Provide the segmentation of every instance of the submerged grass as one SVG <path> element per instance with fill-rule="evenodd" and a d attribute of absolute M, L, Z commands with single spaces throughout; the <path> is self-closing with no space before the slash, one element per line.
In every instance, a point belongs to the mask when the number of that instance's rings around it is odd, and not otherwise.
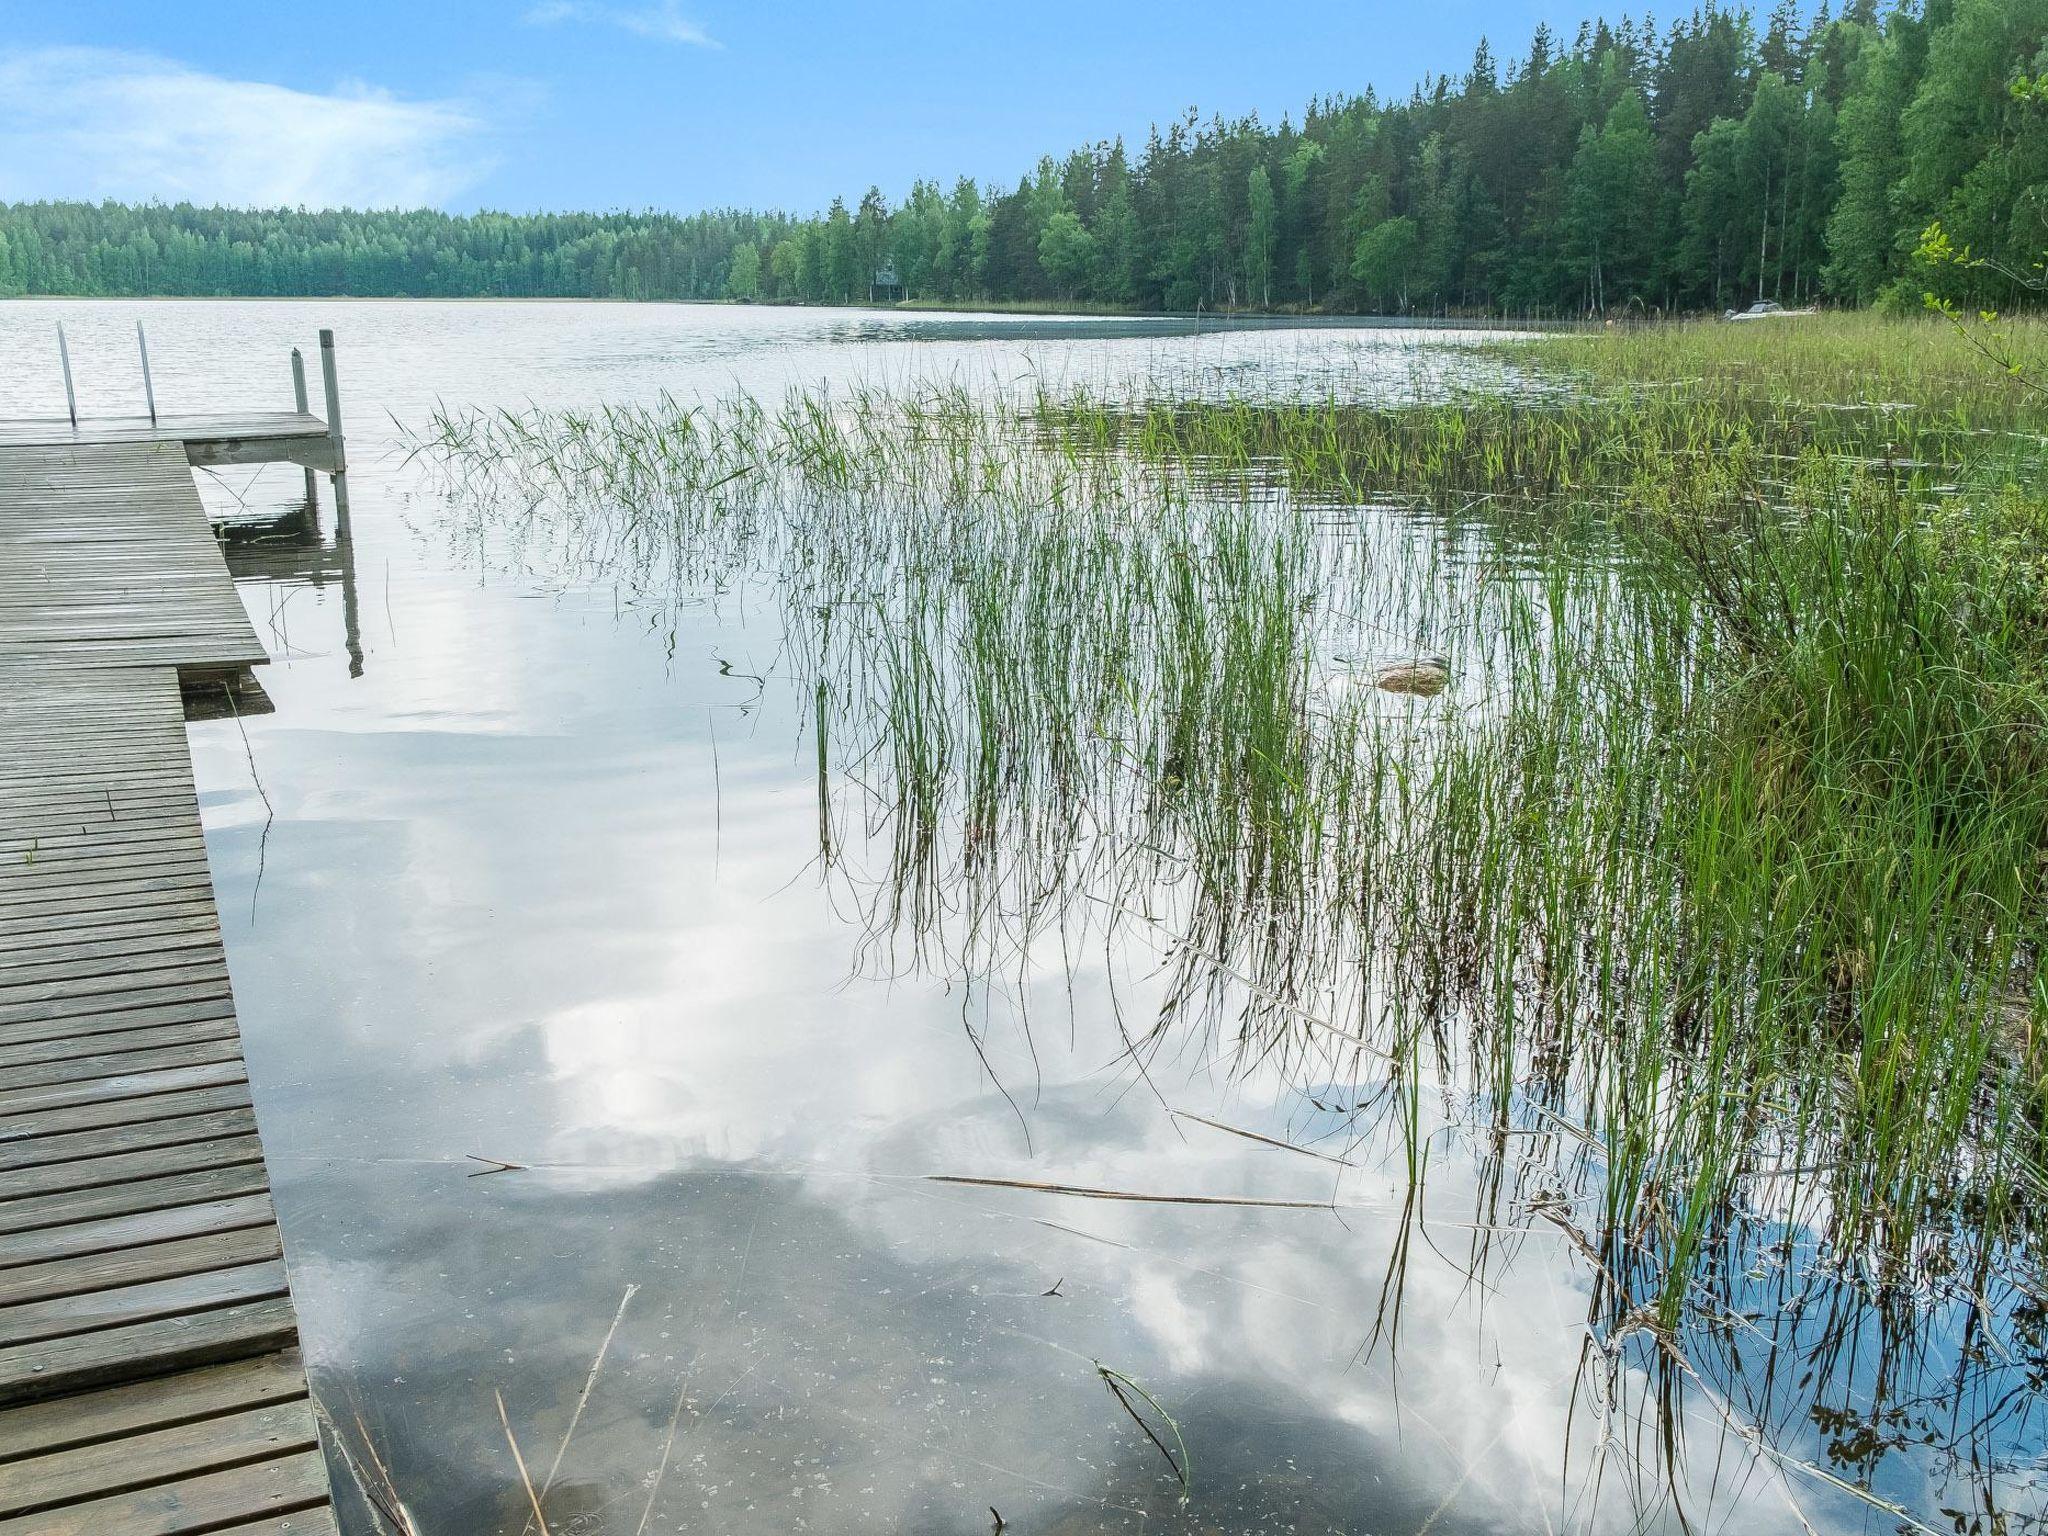
<path fill-rule="evenodd" d="M 978 978 L 1105 934 L 1153 944 L 1168 957 L 1167 1004 L 1126 1034 L 1141 1068 L 1191 1033 L 1317 1082 L 1365 1081 L 1421 1195 L 1439 1122 L 1476 1137 L 1488 1164 L 1472 1226 L 1566 1220 L 1595 1272 L 1590 1335 L 1609 1405 L 1640 1364 L 1673 1462 L 1687 1391 L 1757 1435 L 1811 1419 L 1867 1499 L 1909 1440 L 1939 1444 L 1982 1507 L 2042 1446 L 2029 1381 L 2047 1302 L 2033 1211 L 2048 1180 L 2048 996 L 2040 971 L 2048 827 L 2048 521 L 2040 407 L 1937 326 L 1850 318 L 1553 339 L 1513 354 L 1530 387 L 1430 405 L 1344 400 L 1206 403 L 927 393 L 436 419 L 424 437 L 489 541 L 514 540 L 662 604 L 759 583 L 782 611 L 786 669 L 813 703 L 823 854 L 854 884 L 876 941 Z M 1432 702 L 1375 690 L 1379 663 L 1429 652 L 1449 658 L 1454 686 Z M 1940 1338 L 1947 1379 L 1929 1387 L 1927 1340 Z"/>

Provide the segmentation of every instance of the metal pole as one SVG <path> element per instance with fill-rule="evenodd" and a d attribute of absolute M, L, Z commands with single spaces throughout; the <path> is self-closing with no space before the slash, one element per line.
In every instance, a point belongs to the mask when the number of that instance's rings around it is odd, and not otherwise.
<path fill-rule="evenodd" d="M 340 409 L 333 334 L 332 329 L 322 329 L 319 333 L 322 372 L 328 430 L 334 458 L 334 467 L 331 473 L 337 519 L 336 540 L 347 540 L 352 536 L 346 476 L 345 449 Z"/>
<path fill-rule="evenodd" d="M 75 432 L 79 423 L 67 342 L 63 323 L 59 321 L 57 325 L 57 336 L 59 344 L 61 365 L 66 394 L 69 417 L 72 428 Z"/>
<path fill-rule="evenodd" d="M 145 333 L 142 321 L 138 319 L 136 328 L 149 417 L 153 426 L 157 424 L 157 413 Z"/>
<path fill-rule="evenodd" d="M 302 353 L 299 348 L 293 347 L 290 356 L 296 409 L 302 415 L 310 415 L 308 390 Z M 304 470 L 305 496 L 308 511 L 309 531 L 314 538 L 318 538 L 317 507 L 317 478 L 315 470 L 309 467 Z"/>

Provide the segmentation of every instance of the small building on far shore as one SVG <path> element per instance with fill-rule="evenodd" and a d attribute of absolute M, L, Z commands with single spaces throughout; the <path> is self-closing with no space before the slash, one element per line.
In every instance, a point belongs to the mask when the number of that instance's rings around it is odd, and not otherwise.
<path fill-rule="evenodd" d="M 873 269 L 868 300 L 872 303 L 891 303 L 898 302 L 905 298 L 905 291 L 892 258 L 886 257 Z"/>

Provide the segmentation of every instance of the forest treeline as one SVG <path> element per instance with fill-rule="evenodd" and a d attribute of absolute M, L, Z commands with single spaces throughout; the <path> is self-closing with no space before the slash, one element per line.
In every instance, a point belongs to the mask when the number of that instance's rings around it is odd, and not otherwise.
<path fill-rule="evenodd" d="M 1013 189 L 919 181 L 895 208 L 877 190 L 812 217 L 742 211 L 597 215 L 283 210 L 49 202 L 0 205 L 0 294 L 516 296 L 843 301 L 871 298 L 878 273 L 909 299 L 1080 302 L 1151 309 L 1312 307 L 1397 312 L 1720 308 L 1753 300 L 1917 303 L 1930 285 L 1957 300 L 2006 305 L 2037 292 L 2048 241 L 2048 0 L 1851 0 L 1840 16 L 1785 0 L 1766 19 L 1710 5 L 1660 31 L 1652 19 L 1588 22 L 1568 46 L 1541 27 L 1523 56 L 1502 61 L 1483 40 L 1464 74 L 1430 78 L 1403 101 L 1364 96 L 1312 102 L 1299 123 L 1185 118 L 1154 132 L 1135 155 L 1115 141 L 1045 159 Z M 1914 253 L 1935 221 L 1973 260 L 1922 272 Z"/>

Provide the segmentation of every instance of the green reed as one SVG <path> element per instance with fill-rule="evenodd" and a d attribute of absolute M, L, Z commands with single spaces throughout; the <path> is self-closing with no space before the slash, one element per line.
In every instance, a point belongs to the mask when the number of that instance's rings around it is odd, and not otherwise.
<path fill-rule="evenodd" d="M 2041 1287 L 2030 1210 L 2044 1171 L 2043 896 L 2048 569 L 2039 408 L 1977 371 L 1935 326 L 1879 334 L 1874 322 L 1786 321 L 1806 329 L 1710 328 L 1556 341 L 1508 353 L 1523 387 L 1425 405 L 1366 401 L 1154 400 L 866 391 L 687 407 L 437 418 L 423 436 L 483 537 L 661 602 L 757 583 L 781 611 L 787 664 L 813 703 L 826 860 L 865 893 L 875 939 L 971 977 L 1027 965 L 1040 938 L 1130 937 L 1168 956 L 1164 1007 L 1130 1037 L 1140 1063 L 1188 1033 L 1319 1080 L 1376 1081 L 1418 1187 L 1426 1173 L 1425 1091 L 1488 1141 L 1520 1209 L 1478 1218 L 1567 1220 L 1596 1270 L 1593 1328 L 1610 1360 L 1634 1340 L 1699 1383 L 1742 1305 L 1745 1266 L 1790 1243 L 1808 1271 L 1872 1297 L 1980 1307 L 2009 1329 Z M 1378 692 L 1377 661 L 1442 651 L 1454 686 L 1428 702 Z"/>

